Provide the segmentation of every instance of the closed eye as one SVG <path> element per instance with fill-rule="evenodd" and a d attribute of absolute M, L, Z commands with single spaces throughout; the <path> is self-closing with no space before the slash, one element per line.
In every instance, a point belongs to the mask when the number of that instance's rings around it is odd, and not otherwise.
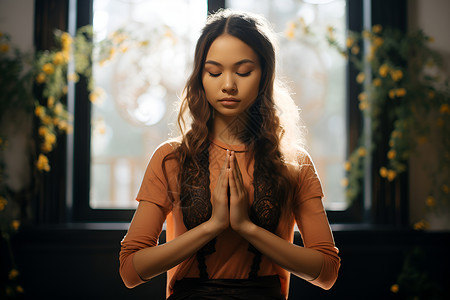
<path fill-rule="evenodd" d="M 214 73 L 208 72 L 209 74 L 209 76 L 213 77 L 217 77 L 221 75 L 221 73 Z"/>
<path fill-rule="evenodd" d="M 251 71 L 250 71 L 246 73 L 236 73 L 238 76 L 245 77 L 249 76 L 251 73 Z"/>

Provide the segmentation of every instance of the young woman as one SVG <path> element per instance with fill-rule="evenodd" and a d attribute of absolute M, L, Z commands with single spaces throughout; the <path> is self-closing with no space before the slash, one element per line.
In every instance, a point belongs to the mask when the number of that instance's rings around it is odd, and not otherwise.
<path fill-rule="evenodd" d="M 137 198 L 139 205 L 126 236 L 123 240 L 120 256 L 120 274 L 127 287 L 132 288 L 164 272 L 168 272 L 167 296 L 171 299 L 284 299 L 288 297 L 290 272 L 325 289 L 331 288 L 337 277 L 340 262 L 322 203 L 322 189 L 312 161 L 300 145 L 297 109 L 292 100 L 275 78 L 275 44 L 266 22 L 257 16 L 225 10 L 210 16 L 197 43 L 193 72 L 187 83 L 178 119 L 182 135 L 180 139 L 166 142 L 154 152 L 147 169 Z M 292 244 L 295 221 L 302 235 L 304 247 Z M 166 243 L 158 246 L 158 238 L 167 220 Z M 184 130 L 187 117 L 191 120 L 189 130 Z"/>

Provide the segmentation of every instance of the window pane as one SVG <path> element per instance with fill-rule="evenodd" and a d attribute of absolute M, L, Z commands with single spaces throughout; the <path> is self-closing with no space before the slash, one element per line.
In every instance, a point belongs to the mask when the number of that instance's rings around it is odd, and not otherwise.
<path fill-rule="evenodd" d="M 346 88 L 345 75 L 346 61 L 341 55 L 327 46 L 325 36 L 329 26 L 336 28 L 336 39 L 343 45 L 344 40 L 346 13 L 346 0 L 310 0 L 306 1 L 282 0 L 273 1 L 269 0 L 228 0 L 225 5 L 230 8 L 257 13 L 264 15 L 274 27 L 275 32 L 279 33 L 280 51 L 280 72 L 286 78 L 293 93 L 294 100 L 301 110 L 300 114 L 307 129 L 306 138 L 308 149 L 314 161 L 323 184 L 325 195 L 324 203 L 326 208 L 332 210 L 344 210 L 347 206 L 345 199 L 345 190 L 340 183 L 345 176 L 343 165 L 346 158 L 346 117 L 345 104 Z M 311 35 L 303 29 L 307 26 Z"/>
<path fill-rule="evenodd" d="M 96 44 L 106 38 L 113 42 L 113 49 L 106 53 L 113 59 L 104 61 L 105 53 L 100 51 L 103 47 L 97 47 L 94 52 L 93 77 L 97 87 L 102 89 L 96 91 L 96 98 L 92 99 L 91 174 L 90 206 L 94 208 L 135 208 L 137 204 L 135 198 L 146 167 L 151 155 L 158 145 L 167 140 L 176 120 L 175 105 L 186 81 L 190 69 L 196 40 L 207 16 L 207 4 L 205 0 L 174 0 L 168 1 L 152 0 L 142 1 L 120 0 L 94 0 L 94 31 Z"/>

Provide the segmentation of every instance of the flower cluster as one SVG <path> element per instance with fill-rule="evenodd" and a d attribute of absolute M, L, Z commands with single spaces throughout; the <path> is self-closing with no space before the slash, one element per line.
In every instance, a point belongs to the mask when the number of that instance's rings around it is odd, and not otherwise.
<path fill-rule="evenodd" d="M 42 52 L 38 54 L 34 66 L 34 78 L 37 85 L 41 89 L 41 93 L 43 100 L 35 102 L 34 112 L 40 123 L 38 130 L 39 141 L 40 147 L 37 155 L 36 166 L 39 171 L 50 171 L 50 164 L 46 155 L 53 150 L 57 143 L 57 137 L 62 133 L 66 134 L 72 132 L 72 117 L 68 112 L 65 104 L 68 87 L 68 82 L 77 82 L 81 74 L 90 79 L 89 64 L 90 51 L 92 51 L 92 45 L 88 40 L 92 35 L 91 31 L 89 27 L 83 27 L 78 32 L 74 38 L 67 32 L 56 31 L 55 36 L 59 44 L 59 48 L 55 50 Z M 69 63 L 74 57 L 76 58 L 74 71 L 68 72 Z"/>
<path fill-rule="evenodd" d="M 81 74 L 90 81 L 90 64 L 92 49 L 92 31 L 90 26 L 79 29 L 75 37 L 66 32 L 56 31 L 55 36 L 58 43 L 57 49 L 39 52 L 35 56 L 24 53 L 11 45 L 9 35 L 0 32 L 0 95 L 0 119 L 13 111 L 34 112 L 37 125 L 35 139 L 33 145 L 39 145 L 37 149 L 30 147 L 29 151 L 36 155 L 34 166 L 38 171 L 38 177 L 43 172 L 48 172 L 52 169 L 47 155 L 56 148 L 59 136 L 72 132 L 72 118 L 66 107 L 66 97 L 68 90 L 68 82 L 77 81 Z M 7 136 L 3 136 L 0 130 L 0 233 L 4 241 L 9 245 L 10 236 L 19 229 L 21 222 L 20 208 L 11 191 L 7 185 L 3 152 L 8 146 Z M 6 292 L 6 296 L 11 297 L 22 294 L 24 290 L 18 282 L 19 272 L 15 267 L 14 259 L 10 251 L 10 263 L 12 267 L 7 276 L 9 280 L 0 295 Z M 69 63 L 74 61 L 74 71 L 68 75 Z M 32 88 L 33 84 L 37 87 L 34 92 Z"/>
<path fill-rule="evenodd" d="M 350 60 L 360 72 L 355 79 L 363 88 L 363 92 L 358 96 L 359 108 L 371 121 L 371 145 L 368 146 L 361 136 L 361 147 L 354 150 L 345 165 L 348 177 L 343 183 L 347 188 L 347 197 L 350 203 L 359 194 L 362 176 L 364 176 L 363 165 L 364 155 L 360 153 L 362 145 L 366 146 L 368 151 L 373 151 L 380 141 L 379 130 L 382 120 L 393 124 L 386 153 L 386 164 L 379 169 L 379 176 L 391 182 L 401 173 L 407 170 L 411 153 L 422 145 L 429 143 L 435 147 L 441 165 L 427 176 L 432 176 L 434 185 L 430 190 L 430 196 L 424 200 L 429 208 L 441 205 L 450 206 L 448 186 L 450 179 L 450 89 L 446 78 L 441 68 L 441 57 L 428 46 L 434 40 L 419 30 L 406 34 L 394 29 L 384 28 L 380 25 L 376 25 L 362 32 L 349 32 L 344 46 L 340 45 L 334 37 L 334 30 L 330 29 L 327 38 L 329 44 Z M 369 45 L 368 49 L 360 53 L 362 45 Z M 416 226 L 422 228 L 426 226 L 424 222 Z"/>

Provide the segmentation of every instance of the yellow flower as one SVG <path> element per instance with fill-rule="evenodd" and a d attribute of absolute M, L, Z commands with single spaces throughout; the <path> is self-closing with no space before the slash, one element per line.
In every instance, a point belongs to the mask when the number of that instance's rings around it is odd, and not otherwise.
<path fill-rule="evenodd" d="M 363 72 L 361 72 L 357 75 L 356 80 L 359 84 L 360 83 L 364 82 L 365 78 L 365 73 Z"/>
<path fill-rule="evenodd" d="M 344 167 L 346 171 L 350 171 L 351 167 L 351 163 L 348 161 L 346 163 L 345 161 Z"/>
<path fill-rule="evenodd" d="M 450 189 L 448 185 L 447 184 L 443 184 L 442 187 L 442 191 L 447 194 L 450 192 Z"/>
<path fill-rule="evenodd" d="M 427 229 L 429 226 L 428 222 L 427 222 L 424 220 L 420 220 L 420 221 L 415 223 L 414 225 L 414 229 L 416 230 L 420 230 Z"/>
<path fill-rule="evenodd" d="M 63 94 L 67 94 L 68 90 L 68 86 L 64 86 L 62 89 Z"/>
<path fill-rule="evenodd" d="M 23 293 L 24 291 L 23 287 L 19 285 L 16 286 L 16 291 L 19 293 Z"/>
<path fill-rule="evenodd" d="M 369 106 L 370 105 L 366 102 L 368 101 L 361 101 L 358 106 L 361 111 L 362 111 L 366 110 Z"/>
<path fill-rule="evenodd" d="M 9 51 L 9 45 L 7 44 L 1 44 L 0 47 L 0 52 L 1 52 L 5 53 Z"/>
<path fill-rule="evenodd" d="M 68 75 L 68 79 L 69 81 L 78 82 L 79 78 L 78 74 L 76 73 L 72 73 Z"/>
<path fill-rule="evenodd" d="M 365 30 L 364 30 L 362 34 L 363 37 L 366 38 L 370 38 L 371 37 L 371 33 L 369 31 Z"/>
<path fill-rule="evenodd" d="M 61 42 L 62 46 L 64 49 L 68 49 L 70 46 L 72 42 L 72 37 L 66 32 L 64 32 L 61 36 Z"/>
<path fill-rule="evenodd" d="M 394 138 L 401 137 L 402 135 L 403 134 L 399 131 L 395 130 L 391 133 L 391 136 Z"/>
<path fill-rule="evenodd" d="M 36 165 L 39 171 L 43 171 L 43 170 L 48 172 L 50 169 L 48 158 L 43 154 L 39 154 L 38 161 L 37 159 Z"/>
<path fill-rule="evenodd" d="M 393 284 L 390 289 L 392 291 L 390 292 L 397 293 L 399 291 L 399 287 L 398 284 Z"/>
<path fill-rule="evenodd" d="M 366 154 L 366 149 L 363 147 L 359 147 L 358 151 L 358 155 L 362 157 L 364 157 Z"/>
<path fill-rule="evenodd" d="M 51 144 L 51 145 L 55 143 L 56 142 L 56 138 L 55 134 L 51 133 L 47 133 L 44 137 L 45 143 Z"/>
<path fill-rule="evenodd" d="M 55 114 L 59 115 L 60 114 L 63 112 L 63 105 L 61 103 L 57 103 L 55 106 L 54 110 Z"/>
<path fill-rule="evenodd" d="M 60 130 L 67 130 L 68 126 L 68 123 L 66 121 L 62 120 L 60 120 L 57 125 Z"/>
<path fill-rule="evenodd" d="M 52 145 L 48 143 L 43 143 L 42 145 L 41 143 L 41 148 L 40 148 L 42 152 L 47 153 L 52 151 L 53 149 L 53 145 Z"/>
<path fill-rule="evenodd" d="M 377 48 L 381 46 L 384 42 L 383 38 L 379 37 L 377 37 L 373 39 L 373 43 L 376 48 L 377 46 Z"/>
<path fill-rule="evenodd" d="M 389 98 L 394 99 L 395 97 L 396 92 L 395 91 L 394 89 L 391 89 L 388 94 L 389 96 Z"/>
<path fill-rule="evenodd" d="M 349 182 L 348 178 L 343 178 L 341 181 L 341 186 L 346 187 L 347 187 Z"/>
<path fill-rule="evenodd" d="M 41 136 L 45 136 L 48 132 L 48 128 L 44 126 L 40 126 L 38 130 L 38 134 Z"/>
<path fill-rule="evenodd" d="M 386 167 L 381 167 L 379 171 L 379 173 L 382 178 L 386 178 L 387 176 L 387 171 Z"/>
<path fill-rule="evenodd" d="M 47 106 L 50 108 L 52 108 L 55 102 L 55 98 L 52 96 L 50 96 L 47 100 Z"/>
<path fill-rule="evenodd" d="M 44 82 L 45 82 L 46 78 L 46 75 L 43 73 L 39 73 L 36 77 L 36 82 L 40 84 Z"/>
<path fill-rule="evenodd" d="M 291 29 L 288 29 L 285 33 L 286 37 L 290 40 L 293 40 L 295 36 L 294 30 L 290 28 Z"/>
<path fill-rule="evenodd" d="M 348 48 L 352 47 L 354 43 L 354 39 L 351 37 L 347 37 L 346 40 L 346 47 Z"/>
<path fill-rule="evenodd" d="M 395 145 L 394 141 L 392 140 L 389 141 L 389 146 L 392 147 Z"/>
<path fill-rule="evenodd" d="M 110 59 L 115 55 L 116 51 L 116 49 L 115 48 L 111 48 L 109 51 L 109 59 Z"/>
<path fill-rule="evenodd" d="M 90 101 L 95 104 L 100 104 L 104 101 L 106 94 L 104 90 L 102 89 L 103 88 L 97 87 L 90 93 L 89 98 Z"/>
<path fill-rule="evenodd" d="M 442 104 L 440 108 L 440 113 L 443 114 L 450 114 L 450 105 L 448 104 Z"/>
<path fill-rule="evenodd" d="M 376 33 L 380 33 L 382 30 L 382 26 L 378 24 L 374 25 L 372 28 L 372 32 Z"/>
<path fill-rule="evenodd" d="M 50 116 L 46 115 L 42 116 L 41 117 L 42 123 L 47 125 L 52 123 L 52 118 Z"/>
<path fill-rule="evenodd" d="M 388 159 L 392 159 L 391 160 L 395 158 L 396 156 L 396 151 L 394 150 L 389 150 L 387 154 Z"/>
<path fill-rule="evenodd" d="M 20 272 L 16 269 L 13 269 L 9 272 L 8 277 L 11 280 L 13 280 L 18 277 L 19 273 Z"/>
<path fill-rule="evenodd" d="M 62 52 L 59 52 L 55 53 L 55 54 L 53 58 L 53 63 L 54 65 L 58 65 L 64 63 L 65 59 L 64 60 L 64 56 Z"/>
<path fill-rule="evenodd" d="M 364 101 L 368 98 L 367 97 L 366 93 L 363 92 L 358 95 L 358 100 L 360 101 Z"/>
<path fill-rule="evenodd" d="M 393 181 L 397 175 L 397 173 L 393 170 L 387 170 L 387 178 L 389 181 Z"/>
<path fill-rule="evenodd" d="M 351 52 L 354 56 L 355 55 L 359 54 L 360 50 L 360 47 L 356 45 L 355 45 L 351 48 Z"/>
<path fill-rule="evenodd" d="M 396 82 L 402 79 L 403 77 L 403 72 L 400 70 L 391 70 L 390 74 L 392 79 Z"/>
<path fill-rule="evenodd" d="M 376 87 L 380 87 L 382 83 L 381 79 L 377 78 L 373 80 L 373 85 Z"/>
<path fill-rule="evenodd" d="M 35 115 L 42 118 L 44 115 L 45 117 L 45 108 L 42 106 L 38 105 L 37 107 L 36 105 L 35 111 Z"/>
<path fill-rule="evenodd" d="M 335 30 L 333 26 L 327 26 L 327 30 L 329 35 L 332 35 L 333 34 Z"/>
<path fill-rule="evenodd" d="M 402 97 L 406 95 L 406 93 L 407 93 L 405 88 L 399 88 L 395 90 L 395 93 L 397 97 Z"/>
<path fill-rule="evenodd" d="M 427 197 L 425 202 L 428 207 L 432 207 L 435 206 L 436 202 L 434 197 L 433 196 L 429 196 Z"/>
<path fill-rule="evenodd" d="M 389 71 L 389 66 L 385 64 L 381 65 L 378 71 L 379 71 L 380 76 L 385 77 L 386 77 Z"/>
<path fill-rule="evenodd" d="M 8 202 L 3 196 L 0 196 L 0 211 L 3 211 Z"/>
<path fill-rule="evenodd" d="M 11 228 L 13 228 L 13 230 L 17 231 L 19 229 L 20 225 L 20 221 L 18 220 L 13 220 L 11 223 Z"/>
<path fill-rule="evenodd" d="M 42 68 L 43 72 L 47 74 L 48 75 L 50 75 L 54 73 L 54 67 L 51 63 L 48 63 L 44 64 Z"/>

